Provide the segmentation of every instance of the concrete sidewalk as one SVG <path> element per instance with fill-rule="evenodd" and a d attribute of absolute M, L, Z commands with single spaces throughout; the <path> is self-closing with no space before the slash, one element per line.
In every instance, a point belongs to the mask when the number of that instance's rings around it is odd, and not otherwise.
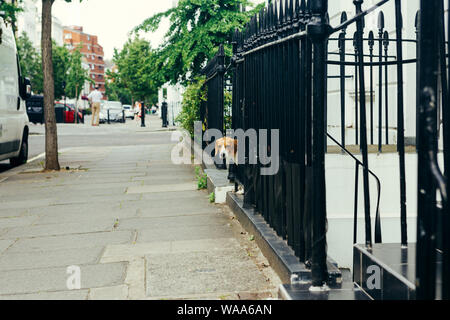
<path fill-rule="evenodd" d="M 227 207 L 209 204 L 207 191 L 198 191 L 193 166 L 176 166 L 171 163 L 170 156 L 173 145 L 168 143 L 170 132 L 159 132 L 159 122 L 154 118 L 149 127 L 141 131 L 132 126 L 125 134 L 138 135 L 141 140 L 143 135 L 162 141 L 152 145 L 110 147 L 96 146 L 69 149 L 60 155 L 61 165 L 72 169 L 56 173 L 39 173 L 39 161 L 0 175 L 0 264 L 0 299 L 247 299 L 275 298 L 279 281 L 249 235 L 245 233 Z M 68 266 L 78 266 L 81 270 L 81 290 L 68 290 L 66 282 L 69 277 Z"/>

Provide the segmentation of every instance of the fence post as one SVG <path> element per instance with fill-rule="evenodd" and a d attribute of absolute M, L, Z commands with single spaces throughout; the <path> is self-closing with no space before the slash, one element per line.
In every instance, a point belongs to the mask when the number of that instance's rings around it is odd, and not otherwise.
<path fill-rule="evenodd" d="M 145 110 L 145 103 L 143 100 L 141 103 L 141 127 L 146 127 L 145 120 L 145 115 L 146 117 Z"/>
<path fill-rule="evenodd" d="M 314 186 L 313 203 L 312 230 L 312 244 L 313 242 L 311 263 L 312 273 L 312 289 L 317 288 L 321 288 L 326 284 L 328 277 L 327 267 L 326 236 L 326 197 L 325 174 L 325 141 L 323 137 L 326 133 L 325 114 L 326 74 L 327 63 L 326 65 L 327 45 L 330 27 L 326 20 L 326 16 L 328 9 L 328 0 L 310 0 L 311 7 L 312 19 L 307 26 L 307 33 L 313 44 L 313 59 L 314 69 L 313 92 L 313 166 L 314 179 L 313 182 Z"/>
<path fill-rule="evenodd" d="M 429 1 L 421 0 L 421 5 L 419 29 L 419 83 L 420 99 L 417 103 L 418 111 L 418 138 L 417 142 L 418 160 L 418 221 L 417 238 L 416 277 L 417 299 L 423 300 L 435 298 L 436 282 L 436 210 L 435 204 L 436 198 L 436 187 L 430 167 L 430 154 L 437 151 L 436 135 L 436 128 L 437 110 L 436 105 L 437 101 L 438 65 L 439 60 L 438 53 L 438 18 L 436 9 Z M 428 124 L 434 120 L 434 124 Z"/>
<path fill-rule="evenodd" d="M 370 205 L 369 171 L 368 150 L 367 127 L 366 100 L 365 87 L 364 53 L 363 39 L 364 25 L 364 18 L 361 18 L 356 21 L 357 26 L 356 37 L 356 43 L 358 54 L 358 59 L 357 57 L 358 64 L 360 95 L 359 94 L 360 104 L 360 133 L 361 139 L 360 144 L 364 167 L 363 174 L 364 193 L 365 213 L 366 247 L 371 248 L 372 244 Z M 356 10 L 356 14 L 360 14 L 362 11 L 362 6 L 363 0 L 353 0 Z"/>
<path fill-rule="evenodd" d="M 346 136 L 345 138 L 346 130 L 346 114 L 345 110 L 346 102 L 346 68 L 345 64 L 346 58 L 346 27 L 341 32 L 339 36 L 339 42 L 340 60 L 342 63 L 340 67 L 340 90 L 341 118 L 341 142 L 344 147 L 346 146 Z M 347 21 L 347 15 L 345 11 L 341 15 L 341 23 Z"/>
<path fill-rule="evenodd" d="M 218 54 L 218 58 L 217 62 L 218 62 L 217 68 L 218 78 L 218 98 L 219 106 L 218 104 L 219 124 L 220 128 L 218 128 L 222 133 L 226 133 L 224 131 L 224 76 L 226 71 L 225 64 L 225 55 L 224 46 L 220 45 Z"/>
<path fill-rule="evenodd" d="M 403 25 L 401 1 L 399 0 L 395 0 L 396 16 L 396 33 L 397 37 L 396 41 L 397 49 L 397 72 L 398 92 L 397 96 L 398 106 L 398 114 L 397 118 L 398 124 L 398 148 L 399 158 L 400 180 L 400 195 L 401 201 L 400 205 L 401 211 L 401 242 L 402 246 L 406 247 L 408 243 L 407 230 L 407 217 L 406 194 L 406 175 L 405 152 L 405 136 L 404 113 L 404 99 L 403 76 L 403 50 L 402 29 Z"/>
<path fill-rule="evenodd" d="M 379 73 L 379 97 L 378 130 L 378 152 L 382 154 L 382 130 L 383 100 L 383 87 L 382 89 L 383 81 L 383 68 L 382 64 L 383 54 L 383 36 L 385 24 L 384 14 L 381 10 L 378 17 L 378 28 L 379 32 L 378 32 L 379 62 L 380 64 L 378 69 Z"/>

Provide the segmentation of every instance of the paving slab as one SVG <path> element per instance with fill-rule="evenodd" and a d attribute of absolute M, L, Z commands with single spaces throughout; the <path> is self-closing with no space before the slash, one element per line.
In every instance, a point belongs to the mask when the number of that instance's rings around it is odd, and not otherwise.
<path fill-rule="evenodd" d="M 85 211 L 76 212 L 77 210 L 66 212 L 65 209 L 59 210 L 55 213 L 48 213 L 42 216 L 37 220 L 35 221 L 35 225 L 51 224 L 72 223 L 92 223 L 96 221 L 109 221 L 119 219 L 119 220 L 129 218 L 137 217 L 138 214 L 137 209 L 128 209 L 126 208 L 114 210 L 104 210 L 98 211 L 98 209 L 93 208 Z"/>
<path fill-rule="evenodd" d="M 16 253 L 11 253 L 7 251 L 4 254 L 0 255 L 0 271 L 28 270 L 37 268 L 60 267 L 67 267 L 73 265 L 79 265 L 77 266 L 93 264 L 97 263 L 105 247 L 96 247 L 94 248 L 83 248 L 83 250 L 77 249 L 67 249 L 55 251 Z"/>
<path fill-rule="evenodd" d="M 167 228 L 146 229 L 139 231 L 137 237 L 137 242 L 144 243 L 167 241 L 194 240 L 198 240 L 202 239 L 206 241 L 210 239 L 233 237 L 232 229 L 228 227 L 218 226 L 206 226 L 196 225 L 198 226 L 177 227 L 173 228 L 167 227 Z"/>
<path fill-rule="evenodd" d="M 110 287 L 98 288 L 94 288 L 90 290 L 89 297 L 90 300 L 126 300 L 128 297 L 128 286 L 126 285 L 121 285 L 119 286 Z"/>
<path fill-rule="evenodd" d="M 7 239 L 14 239 L 21 238 L 21 239 L 42 237 L 43 236 L 52 236 L 74 234 L 78 234 L 97 233 L 101 232 L 112 231 L 114 226 L 115 221 L 112 217 L 109 221 L 99 220 L 90 221 L 96 223 L 69 223 L 55 224 L 41 225 L 22 227 L 10 228 L 8 232 L 1 237 Z"/>
<path fill-rule="evenodd" d="M 19 217 L 24 215 L 28 212 L 28 208 L 24 208 L 20 209 L 0 209 L 0 218 L 8 218 Z"/>
<path fill-rule="evenodd" d="M 68 290 L 67 285 L 68 276 L 67 271 L 67 267 L 61 268 L 47 268 L 27 270 L 4 271 L 0 273 L 0 295 L 34 293 L 39 293 L 47 291 L 63 291 Z M 123 284 L 126 268 L 126 263 L 113 263 L 111 264 L 101 264 L 80 266 L 81 272 L 81 289 L 86 289 L 100 287 L 114 286 Z"/>
<path fill-rule="evenodd" d="M 166 296 L 171 297 L 200 294 L 208 294 L 220 292 L 233 292 L 257 290 L 263 289 L 261 285 L 265 280 L 253 262 L 247 257 L 243 251 L 229 250 L 218 251 L 186 253 L 148 255 L 146 258 L 147 264 L 147 295 L 150 297 L 162 297 Z"/>
<path fill-rule="evenodd" d="M 131 243 L 135 234 L 130 231 L 115 231 L 113 232 L 105 232 L 84 234 L 64 235 L 48 237 L 41 237 L 30 239 L 20 239 L 11 246 L 8 250 L 10 252 L 35 252 L 50 251 L 68 249 L 82 249 L 100 246 L 105 246 L 111 244 L 118 244 Z"/>
<path fill-rule="evenodd" d="M 191 183 L 187 183 L 172 185 L 152 185 L 136 186 L 128 188 L 127 193 L 127 194 L 131 195 L 135 194 L 154 193 L 178 192 L 183 191 L 192 191 L 197 190 L 197 184 L 196 186 L 193 182 Z"/>
<path fill-rule="evenodd" d="M 89 290 L 85 289 L 85 290 L 62 291 L 56 292 L 43 292 L 32 294 L 5 295 L 0 295 L 0 300 L 17 300 L 21 301 L 32 300 L 65 300 L 69 301 L 80 300 L 88 300 Z"/>
<path fill-rule="evenodd" d="M 0 254 L 1 254 L 12 245 L 15 241 L 16 240 L 0 240 Z"/>
<path fill-rule="evenodd" d="M 159 230 L 166 228 L 170 229 L 181 228 L 190 228 L 211 226 L 224 227 L 230 222 L 227 218 L 216 213 L 189 215 L 183 215 L 177 216 L 174 212 L 172 216 L 162 217 L 161 216 L 152 218 L 135 218 L 119 220 L 118 230 Z"/>
<path fill-rule="evenodd" d="M 6 228 L 23 227 L 32 225 L 37 219 L 37 217 L 24 216 L 22 217 L 2 218 L 0 218 L 0 227 L 2 228 Z"/>

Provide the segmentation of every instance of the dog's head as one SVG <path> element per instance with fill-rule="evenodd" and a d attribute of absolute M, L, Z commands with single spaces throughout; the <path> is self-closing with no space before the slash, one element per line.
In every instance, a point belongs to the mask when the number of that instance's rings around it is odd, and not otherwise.
<path fill-rule="evenodd" d="M 215 141 L 215 156 L 218 157 L 223 160 L 228 159 L 235 159 L 236 157 L 238 143 L 237 140 L 226 137 L 225 137 Z"/>

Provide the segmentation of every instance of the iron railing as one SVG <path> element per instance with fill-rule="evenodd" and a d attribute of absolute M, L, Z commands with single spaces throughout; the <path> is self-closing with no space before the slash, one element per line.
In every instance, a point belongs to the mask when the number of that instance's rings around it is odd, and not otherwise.
<path fill-rule="evenodd" d="M 221 45 L 216 55 L 207 65 L 202 71 L 202 73 L 206 78 L 205 84 L 207 97 L 207 100 L 203 102 L 200 108 L 200 118 L 203 124 L 203 132 L 205 132 L 209 129 L 216 129 L 223 133 L 224 131 L 224 77 L 226 69 L 225 64 L 225 56 L 224 47 Z M 210 142 L 214 144 L 214 139 Z"/>
<path fill-rule="evenodd" d="M 437 0 L 433 2 L 421 0 L 421 9 L 418 21 L 419 30 L 418 99 L 417 103 L 418 117 L 417 147 L 418 151 L 418 223 L 416 283 L 417 287 L 417 298 L 422 299 L 435 299 L 437 289 L 441 289 L 443 299 L 450 299 L 450 281 L 448 273 L 450 269 L 449 253 L 450 245 L 448 191 L 448 183 L 450 147 L 450 109 L 448 98 L 449 89 L 448 85 L 447 58 L 445 36 L 445 15 L 443 1 Z M 437 159 L 438 151 L 438 129 L 442 121 L 444 136 L 444 158 L 445 176 L 441 172 Z M 438 271 L 442 276 L 442 282 L 438 284 Z M 437 240 L 439 233 L 442 243 L 438 245 Z M 441 203 L 437 200 L 437 191 L 441 197 Z M 437 258 L 438 254 L 442 254 L 442 262 Z M 442 113 L 437 112 L 442 106 Z M 438 246 L 441 250 L 437 251 Z"/>
<path fill-rule="evenodd" d="M 377 181 L 378 192 L 375 225 L 375 243 L 382 242 L 380 205 L 381 181 L 369 167 L 369 146 L 376 144 L 379 152 L 383 152 L 383 146 L 390 143 L 390 126 L 397 130 L 397 148 L 399 159 L 400 198 L 399 202 L 401 243 L 405 249 L 408 243 L 405 160 L 405 122 L 404 67 L 409 64 L 417 63 L 417 121 L 418 183 L 417 298 L 434 298 L 437 284 L 436 270 L 441 266 L 443 271 L 449 270 L 450 231 L 447 176 L 449 172 L 450 134 L 449 86 L 447 57 L 450 45 L 445 39 L 444 0 L 421 1 L 421 11 L 416 18 L 416 39 L 403 39 L 402 0 L 381 0 L 366 10 L 362 10 L 363 0 L 354 0 L 355 16 L 349 19 L 346 12 L 342 14 L 340 24 L 332 29 L 328 16 L 328 0 L 283 0 L 273 2 L 252 18 L 244 30 L 235 32 L 233 39 L 232 80 L 233 93 L 232 126 L 234 130 L 265 129 L 278 129 L 280 134 L 280 171 L 274 176 L 262 176 L 259 171 L 266 165 L 250 163 L 251 156 L 255 153 L 270 154 L 274 141 L 269 140 L 267 146 L 258 145 L 257 150 L 250 150 L 249 138 L 238 142 L 246 144 L 245 163 L 231 169 L 236 181 L 244 185 L 244 205 L 260 213 L 274 229 L 294 250 L 298 258 L 312 269 L 313 286 L 320 286 L 327 282 L 326 246 L 327 212 L 326 193 L 325 176 L 325 156 L 327 148 L 327 137 L 355 160 L 355 222 L 354 241 L 357 241 L 357 227 L 359 171 L 362 167 L 364 190 L 365 240 L 367 248 L 372 248 L 371 201 L 369 183 L 370 175 Z M 341 142 L 327 133 L 327 86 L 330 79 L 339 79 L 341 126 Z M 348 152 L 345 129 L 348 104 L 346 100 L 347 79 L 354 77 L 355 105 L 355 143 L 360 149 L 360 158 Z M 364 17 L 390 2 L 395 8 L 395 37 L 388 35 L 383 11 L 378 12 L 378 30 L 365 30 Z M 445 175 L 440 172 L 437 160 L 438 148 L 438 133 L 443 123 Z M 389 97 L 395 86 L 397 124 L 392 126 L 388 117 L 390 113 Z M 450 282 L 448 272 L 442 272 L 442 297 L 448 299 Z M 418 58 L 404 58 L 403 49 L 405 45 L 415 45 Z M 396 68 L 396 83 L 389 83 L 390 68 Z M 339 75 L 328 75 L 329 66 L 339 66 Z M 346 35 L 350 26 L 357 29 L 352 39 Z M 442 264 L 437 260 L 438 253 L 443 255 Z M 328 49 L 336 43 L 337 52 Z M 349 52 L 352 47 L 347 43 L 352 41 L 354 52 Z M 369 104 L 365 99 L 369 89 Z M 378 113 L 378 126 L 374 120 Z M 435 195 L 440 191 L 440 199 Z M 442 239 L 438 245 L 436 238 Z M 350 69 L 355 73 L 347 74 Z"/>

